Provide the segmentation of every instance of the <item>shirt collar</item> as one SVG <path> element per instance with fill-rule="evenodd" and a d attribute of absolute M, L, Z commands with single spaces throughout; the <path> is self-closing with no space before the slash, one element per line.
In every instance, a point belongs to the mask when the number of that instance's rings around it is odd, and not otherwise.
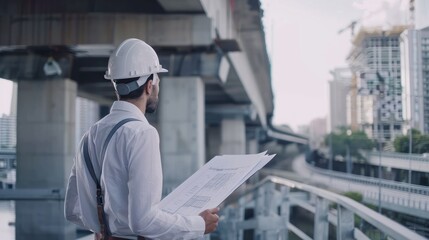
<path fill-rule="evenodd" d="M 148 122 L 145 116 L 139 108 L 133 104 L 125 101 L 115 101 L 112 106 L 110 112 L 112 113 L 121 111 L 131 113 L 134 117 L 139 119 L 145 122 Z"/>

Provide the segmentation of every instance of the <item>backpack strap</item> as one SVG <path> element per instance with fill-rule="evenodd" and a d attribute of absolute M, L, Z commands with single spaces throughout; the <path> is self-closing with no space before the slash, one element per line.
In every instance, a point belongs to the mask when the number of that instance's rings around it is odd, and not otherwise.
<path fill-rule="evenodd" d="M 84 142 L 83 151 L 85 162 L 90 174 L 96 185 L 97 212 L 100 225 L 100 232 L 102 235 L 101 239 L 107 239 L 107 236 L 110 236 L 111 234 L 106 217 L 104 210 L 104 194 L 101 187 L 100 181 L 102 170 L 100 167 L 100 177 L 96 176 L 89 154 L 88 145 L 88 132 L 84 137 Z M 112 129 L 109 133 L 103 145 L 101 159 L 104 161 L 105 154 L 109 143 L 111 139 L 117 130 L 123 125 L 128 122 L 133 121 L 140 121 L 139 119 L 127 118 L 117 123 Z"/>

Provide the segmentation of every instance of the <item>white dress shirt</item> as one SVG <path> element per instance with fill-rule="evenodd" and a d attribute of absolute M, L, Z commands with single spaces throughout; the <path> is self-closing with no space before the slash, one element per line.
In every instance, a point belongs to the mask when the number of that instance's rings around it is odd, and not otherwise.
<path fill-rule="evenodd" d="M 112 106 L 110 114 L 103 118 L 90 128 L 88 145 L 89 153 L 96 175 L 99 176 L 101 167 L 103 171 L 100 180 L 101 186 L 104 191 L 104 208 L 108 222 L 108 226 L 113 236 L 130 237 L 139 235 L 152 239 L 189 239 L 202 238 L 205 230 L 205 222 L 201 216 L 184 216 L 166 213 L 157 207 L 161 199 L 162 185 L 162 171 L 159 144 L 159 136 L 157 130 L 149 124 L 143 113 L 133 104 L 123 101 L 115 101 Z M 96 233 L 100 231 L 96 205 L 96 185 L 88 170 L 83 157 L 83 144 L 81 140 L 80 146 L 75 158 L 68 184 L 65 202 L 65 213 L 66 219 Z M 129 122 L 119 128 L 112 138 L 106 150 L 105 159 L 101 159 L 101 149 L 107 136 L 116 123 L 126 118 L 136 118 L 142 121 Z"/>

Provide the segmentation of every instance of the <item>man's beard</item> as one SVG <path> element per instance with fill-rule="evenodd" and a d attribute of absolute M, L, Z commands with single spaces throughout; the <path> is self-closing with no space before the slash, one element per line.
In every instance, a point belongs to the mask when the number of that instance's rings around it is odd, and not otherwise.
<path fill-rule="evenodd" d="M 150 97 L 148 100 L 146 107 L 146 111 L 144 112 L 149 113 L 154 113 L 156 111 L 158 104 L 158 98 L 152 97 L 154 98 Z"/>

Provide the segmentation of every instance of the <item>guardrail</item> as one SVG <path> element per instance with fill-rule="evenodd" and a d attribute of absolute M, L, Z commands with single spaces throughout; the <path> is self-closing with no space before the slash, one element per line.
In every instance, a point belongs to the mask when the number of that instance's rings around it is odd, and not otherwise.
<path fill-rule="evenodd" d="M 269 176 L 240 196 L 238 200 L 225 206 L 222 211 L 222 220 L 218 230 L 222 239 L 288 239 L 288 230 L 302 239 L 328 239 L 330 222 L 336 226 L 336 233 L 337 239 L 370 239 L 365 233 L 365 229 L 360 229 L 355 226 L 355 215 L 379 230 L 386 236 L 396 239 L 404 239 L 422 240 L 426 238 L 388 218 L 346 197 L 318 188 L 279 177 Z M 309 236 L 289 221 L 291 205 L 299 205 L 314 213 L 314 236 Z M 299 197 L 294 197 L 296 191 L 307 194 L 307 198 Z M 246 210 L 253 210 L 253 217 L 246 216 Z M 243 230 L 254 230 L 250 234 Z"/>
<path fill-rule="evenodd" d="M 429 196 L 429 187 L 424 187 L 424 186 L 405 183 L 376 178 L 351 174 L 344 173 L 327 170 L 322 169 L 312 166 L 308 164 L 312 171 L 321 174 L 328 176 L 346 180 L 367 185 L 372 185 L 377 186 L 381 183 L 382 187 L 385 188 L 407 192 Z"/>
<path fill-rule="evenodd" d="M 429 162 L 429 157 L 425 157 L 419 154 L 398 153 L 397 152 L 391 153 L 393 152 L 386 152 L 382 151 L 381 153 L 381 157 L 389 157 L 394 158 L 400 160 L 409 161 L 410 159 L 414 161 L 427 162 Z M 380 155 L 380 153 L 378 152 L 372 151 L 370 152 L 366 152 L 366 155 L 369 157 L 374 157 L 378 158 Z"/>
<path fill-rule="evenodd" d="M 50 189 L 21 189 L 17 188 L 19 189 L 0 189 L 0 200 L 55 200 L 64 200 L 65 196 L 65 190 L 56 188 Z"/>
<path fill-rule="evenodd" d="M 339 191 L 351 191 L 360 192 L 363 196 L 363 202 L 375 205 L 381 204 L 381 207 L 390 210 L 415 216 L 420 218 L 429 219 L 429 187 L 381 179 L 331 171 L 322 169 L 306 164 L 306 166 L 314 173 L 313 178 L 317 179 L 318 182 L 328 184 L 335 180 L 335 184 L 329 185 L 333 188 Z"/>

